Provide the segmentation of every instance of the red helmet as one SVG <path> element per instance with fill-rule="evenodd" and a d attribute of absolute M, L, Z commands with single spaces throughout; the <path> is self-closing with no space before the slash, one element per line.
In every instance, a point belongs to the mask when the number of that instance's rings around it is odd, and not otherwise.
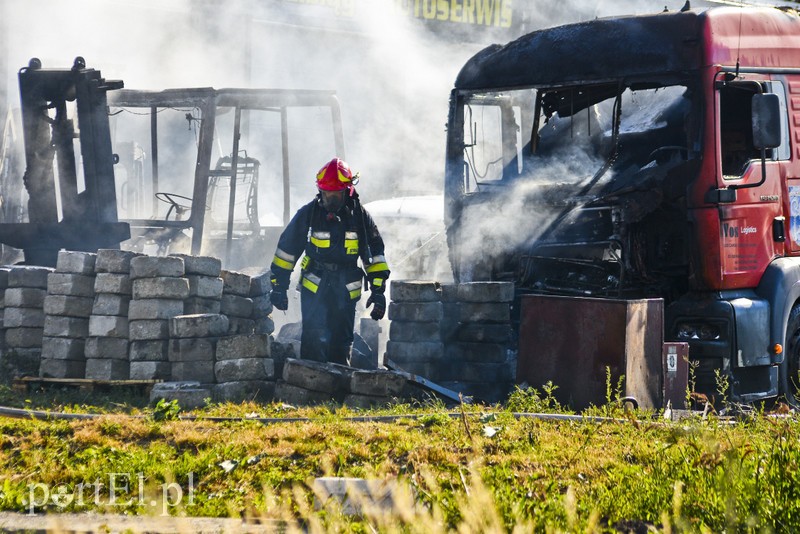
<path fill-rule="evenodd" d="M 324 166 L 320 170 L 317 174 L 316 179 L 318 189 L 328 191 L 339 191 L 344 190 L 355 184 L 358 178 L 358 173 L 353 173 L 347 163 L 338 158 L 334 158 Z"/>

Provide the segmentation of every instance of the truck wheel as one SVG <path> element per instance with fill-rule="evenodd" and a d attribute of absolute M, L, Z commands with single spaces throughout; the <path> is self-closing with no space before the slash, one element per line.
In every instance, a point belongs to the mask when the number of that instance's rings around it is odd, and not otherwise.
<path fill-rule="evenodd" d="M 791 310 L 787 323 L 785 350 L 785 361 L 783 365 L 784 375 L 782 378 L 783 386 L 783 393 L 790 405 L 796 406 L 800 405 L 800 401 L 798 400 L 797 391 L 800 385 L 800 304 Z"/>

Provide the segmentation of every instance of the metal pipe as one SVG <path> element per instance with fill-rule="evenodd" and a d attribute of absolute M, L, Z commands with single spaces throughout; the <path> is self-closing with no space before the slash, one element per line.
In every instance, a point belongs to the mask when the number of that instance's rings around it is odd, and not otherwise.
<path fill-rule="evenodd" d="M 237 106 L 235 109 L 235 117 L 233 139 L 233 146 L 231 160 L 230 189 L 226 241 L 225 264 L 229 266 L 230 258 L 230 254 L 232 245 L 235 208 L 237 173 L 241 122 L 241 108 Z"/>

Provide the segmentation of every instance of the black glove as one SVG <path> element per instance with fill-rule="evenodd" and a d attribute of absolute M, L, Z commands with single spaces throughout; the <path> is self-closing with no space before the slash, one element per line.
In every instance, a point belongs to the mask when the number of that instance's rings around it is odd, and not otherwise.
<path fill-rule="evenodd" d="M 376 293 L 373 291 L 370 296 L 366 303 L 367 309 L 370 305 L 374 305 L 370 315 L 372 319 L 377 321 L 383 318 L 385 313 L 386 307 L 386 296 L 382 293 Z"/>
<path fill-rule="evenodd" d="M 273 289 L 270 294 L 270 300 L 272 304 L 275 308 L 279 310 L 284 311 L 288 309 L 288 298 L 286 290 L 281 290 Z"/>

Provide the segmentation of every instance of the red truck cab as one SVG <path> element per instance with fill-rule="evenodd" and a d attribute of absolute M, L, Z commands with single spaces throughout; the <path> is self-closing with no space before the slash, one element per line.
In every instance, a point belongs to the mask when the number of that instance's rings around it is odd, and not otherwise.
<path fill-rule="evenodd" d="M 664 298 L 665 305 L 664 339 L 688 342 L 696 390 L 714 395 L 725 380 L 731 400 L 747 402 L 782 396 L 794 404 L 800 369 L 800 18 L 795 11 L 770 8 L 716 8 L 708 10 L 601 19 L 536 31 L 504 46 L 494 45 L 476 54 L 461 70 L 451 95 L 445 187 L 445 218 L 454 277 L 460 281 L 488 279 L 514 281 L 519 295 L 528 293 L 625 298 Z"/>

